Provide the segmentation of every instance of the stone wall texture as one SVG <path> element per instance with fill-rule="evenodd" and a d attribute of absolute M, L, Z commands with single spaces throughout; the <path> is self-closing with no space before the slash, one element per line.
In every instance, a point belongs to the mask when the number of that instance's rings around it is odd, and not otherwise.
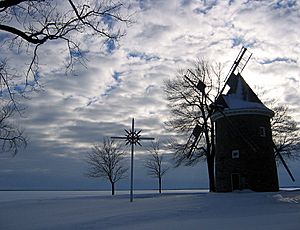
<path fill-rule="evenodd" d="M 222 117 L 215 122 L 216 128 L 216 140 L 215 179 L 217 192 L 229 192 L 235 189 L 250 189 L 254 191 L 278 191 L 279 188 L 277 171 L 272 141 L 272 136 L 270 122 L 270 118 L 266 116 L 253 114 L 247 115 L 238 115 Z M 239 153 L 239 158 L 233 158 L 231 152 L 238 149 Z M 266 130 L 264 134 L 262 129 Z"/>

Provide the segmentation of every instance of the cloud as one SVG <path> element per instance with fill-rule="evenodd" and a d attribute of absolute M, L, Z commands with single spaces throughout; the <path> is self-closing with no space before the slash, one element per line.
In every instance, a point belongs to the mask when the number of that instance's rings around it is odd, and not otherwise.
<path fill-rule="evenodd" d="M 27 168 L 40 169 L 43 176 L 35 186 L 56 184 L 57 188 L 65 183 L 70 186 L 88 183 L 82 175 L 85 169 L 83 156 L 95 142 L 102 140 L 103 136 L 123 135 L 123 130 L 130 128 L 132 116 L 136 118 L 137 129 L 142 129 L 142 135 L 165 139 L 173 135 L 162 128 L 169 115 L 162 87 L 164 80 L 174 77 L 178 69 L 190 67 L 198 57 L 205 57 L 225 64 L 224 74 L 229 70 L 242 45 L 247 46 L 253 55 L 242 74 L 251 86 L 258 85 L 269 90 L 269 97 L 279 97 L 283 103 L 289 104 L 298 111 L 300 68 L 298 64 L 300 50 L 299 41 L 300 33 L 298 29 L 299 15 L 299 4 L 295 1 L 204 1 L 188 0 L 156 1 L 144 0 L 142 1 L 132 1 L 131 8 L 136 12 L 136 22 L 127 28 L 126 35 L 116 44 L 109 41 L 105 43 L 89 36 L 82 35 L 77 38 L 82 43 L 87 68 L 76 62 L 74 72 L 66 76 L 64 67 L 67 57 L 63 43 L 57 42 L 50 43 L 41 49 L 40 60 L 40 80 L 43 90 L 30 95 L 31 99 L 22 101 L 27 107 L 25 115 L 20 121 L 30 139 L 30 144 L 25 152 L 21 152 L 14 160 L 8 159 L 1 160 L 1 169 L 7 171 L 12 179 L 11 186 L 17 188 L 20 181 L 21 172 Z M 167 179 L 172 181 L 169 186 L 180 186 L 181 181 L 176 182 L 175 178 L 185 172 L 186 187 L 206 186 L 205 164 L 193 169 L 175 169 Z M 28 54 L 22 53 L 15 56 L 5 49 L 0 53 L 9 56 L 16 69 L 24 67 L 24 63 L 28 63 Z M 139 148 L 137 155 L 138 172 L 136 177 L 140 187 L 147 184 L 142 165 L 138 157 L 146 154 L 145 149 Z M 0 179 L 0 188 L 4 188 L 9 179 Z M 26 179 L 36 178 L 35 173 L 27 172 Z M 109 17 L 104 22 L 109 26 L 114 26 Z M 300 121 L 299 113 L 295 113 L 296 120 Z M 47 177 L 51 182 L 44 182 Z M 3 34 L 0 39 L 6 39 Z M 92 187 L 97 183 L 87 185 Z M 26 186 L 31 186 L 29 181 Z"/>
<path fill-rule="evenodd" d="M 296 65 L 297 61 L 294 59 L 283 57 L 284 58 L 277 57 L 278 58 L 268 59 L 264 60 L 259 63 L 264 64 L 270 64 L 276 62 L 282 62 L 291 63 L 295 63 Z"/>

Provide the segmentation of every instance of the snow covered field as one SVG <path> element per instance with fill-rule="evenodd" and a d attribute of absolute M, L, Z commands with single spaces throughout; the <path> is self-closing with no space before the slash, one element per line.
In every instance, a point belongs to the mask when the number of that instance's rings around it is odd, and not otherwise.
<path fill-rule="evenodd" d="M 235 230 L 233 229 L 296 230 L 300 230 L 300 190 L 275 192 L 271 193 L 238 192 L 230 193 L 208 193 L 204 191 L 189 191 L 165 191 L 164 195 L 159 195 L 152 191 L 144 191 L 136 192 L 134 202 L 130 204 L 127 192 L 120 192 L 114 197 L 109 196 L 107 192 L 91 191 L 65 191 L 61 192 L 51 191 L 32 192 L 26 191 L 0 191 L 0 229 L 6 230 L 13 229 L 199 229 L 203 230 L 226 229 Z"/>

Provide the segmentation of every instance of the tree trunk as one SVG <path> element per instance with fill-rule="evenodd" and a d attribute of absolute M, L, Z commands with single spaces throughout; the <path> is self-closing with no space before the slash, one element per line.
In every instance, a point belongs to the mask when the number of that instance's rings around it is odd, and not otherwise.
<path fill-rule="evenodd" d="M 209 181 L 209 191 L 211 192 L 215 191 L 214 174 L 214 156 L 212 153 L 214 150 L 214 126 L 212 120 L 208 117 L 204 117 L 204 122 L 203 126 L 204 128 L 204 132 L 207 149 L 207 162 Z M 205 114 L 204 105 L 200 107 L 202 114 Z M 211 129 L 209 131 L 209 125 L 208 123 L 209 121 L 211 125 Z"/>
<path fill-rule="evenodd" d="M 211 157 L 213 156 L 208 156 L 207 159 L 208 174 L 209 178 L 209 191 L 211 192 L 215 192 L 215 183 L 214 178 L 215 180 L 214 175 L 214 158 Z"/>
<path fill-rule="evenodd" d="M 111 191 L 112 195 L 115 195 L 115 182 L 111 182 Z"/>
<path fill-rule="evenodd" d="M 214 180 L 214 158 L 213 158 L 211 153 L 212 151 L 210 139 L 208 137 L 207 142 L 207 166 L 208 170 L 209 184 L 209 191 L 211 192 L 215 191 Z"/>
<path fill-rule="evenodd" d="M 161 195 L 162 189 L 162 178 L 161 177 L 157 178 L 159 179 L 159 192 Z"/>
<path fill-rule="evenodd" d="M 209 179 L 209 184 L 210 192 L 214 192 L 216 191 L 215 184 L 214 166 L 215 156 L 215 141 L 214 124 L 212 120 L 211 122 L 211 147 L 209 153 L 208 152 L 209 156 L 207 158 L 208 169 Z"/>

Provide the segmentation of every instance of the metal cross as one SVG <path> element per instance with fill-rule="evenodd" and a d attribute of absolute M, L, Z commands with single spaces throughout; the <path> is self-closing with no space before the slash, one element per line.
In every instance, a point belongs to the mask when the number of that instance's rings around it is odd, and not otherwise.
<path fill-rule="evenodd" d="M 126 141 L 126 145 L 131 144 L 131 178 L 130 185 L 131 183 L 130 190 L 130 202 L 134 201 L 133 200 L 133 167 L 134 149 L 134 145 L 138 144 L 138 145 L 142 146 L 140 143 L 141 140 L 154 140 L 154 138 L 148 137 L 141 137 L 140 133 L 141 133 L 142 130 L 136 131 L 134 128 L 134 118 L 132 118 L 132 126 L 130 131 L 129 129 L 129 131 L 125 129 L 126 134 L 122 137 L 117 137 L 115 136 L 110 138 L 115 139 L 121 139 Z"/>

